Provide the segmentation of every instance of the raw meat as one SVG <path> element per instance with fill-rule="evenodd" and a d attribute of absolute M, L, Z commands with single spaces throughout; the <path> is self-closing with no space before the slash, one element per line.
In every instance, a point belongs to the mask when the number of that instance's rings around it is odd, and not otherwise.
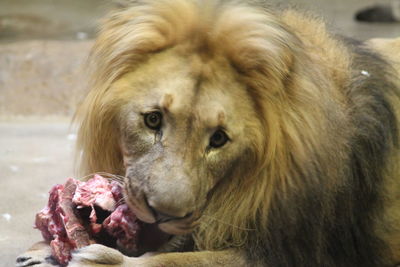
<path fill-rule="evenodd" d="M 62 265 L 66 265 L 71 258 L 71 251 L 76 248 L 80 248 L 93 243 L 99 243 L 120 249 L 126 253 L 135 253 L 137 250 L 137 245 L 138 235 L 141 225 L 137 218 L 123 201 L 122 194 L 122 190 L 118 183 L 109 181 L 99 175 L 96 175 L 85 183 L 71 178 L 63 185 L 56 185 L 51 189 L 48 203 L 46 207 L 36 215 L 35 227 L 41 231 L 44 239 L 50 242 L 53 257 Z"/>

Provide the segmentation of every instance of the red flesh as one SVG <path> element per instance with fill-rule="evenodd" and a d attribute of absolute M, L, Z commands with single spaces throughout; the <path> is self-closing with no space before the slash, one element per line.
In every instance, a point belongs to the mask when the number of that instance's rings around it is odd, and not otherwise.
<path fill-rule="evenodd" d="M 116 244 L 116 248 L 128 253 L 132 253 L 136 252 L 138 235 L 140 228 L 140 223 L 135 216 L 123 202 L 121 188 L 117 183 L 113 182 L 109 183 L 106 179 L 96 174 L 93 178 L 86 182 L 81 182 L 71 178 L 63 185 L 56 185 L 51 189 L 48 203 L 46 207 L 36 215 L 35 227 L 41 231 L 44 239 L 50 242 L 53 257 L 62 265 L 66 265 L 71 258 L 71 250 L 85 246 L 100 240 L 108 244 Z M 102 211 L 101 213 L 108 215 L 103 222 L 99 220 L 99 207 Z M 85 208 L 90 210 L 90 216 L 82 216 L 82 212 Z"/>

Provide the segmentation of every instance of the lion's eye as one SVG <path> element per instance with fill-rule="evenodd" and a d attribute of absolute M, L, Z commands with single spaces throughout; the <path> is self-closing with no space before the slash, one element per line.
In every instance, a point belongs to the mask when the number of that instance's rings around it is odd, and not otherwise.
<path fill-rule="evenodd" d="M 155 111 L 155 112 L 146 113 L 144 116 L 144 121 L 147 127 L 153 130 L 158 130 L 161 128 L 162 122 L 162 114 L 159 112 Z"/>
<path fill-rule="evenodd" d="M 226 133 L 222 130 L 217 130 L 211 137 L 210 139 L 209 146 L 214 148 L 218 148 L 221 147 L 226 144 L 226 143 L 229 139 Z"/>

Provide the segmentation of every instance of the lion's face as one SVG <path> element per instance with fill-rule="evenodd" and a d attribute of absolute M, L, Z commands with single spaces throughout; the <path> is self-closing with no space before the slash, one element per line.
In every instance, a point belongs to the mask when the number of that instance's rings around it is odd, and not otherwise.
<path fill-rule="evenodd" d="M 205 215 L 196 229 L 196 234 L 203 236 L 204 244 L 210 240 L 213 245 L 233 239 L 239 242 L 247 232 L 236 234 L 238 228 L 246 229 L 257 220 L 260 213 L 267 213 L 268 208 L 260 210 L 261 206 L 269 206 L 275 181 L 286 179 L 287 160 L 291 159 L 285 148 L 304 150 L 301 146 L 282 145 L 287 141 L 298 140 L 295 125 L 282 122 L 299 121 L 299 117 L 291 109 L 291 100 L 296 99 L 294 90 L 288 90 L 300 75 L 290 76 L 300 55 L 291 52 L 297 51 L 298 39 L 276 21 L 274 16 L 263 10 L 253 9 L 245 5 L 232 5 L 224 1 L 209 6 L 202 1 L 134 1 L 132 8 L 115 11 L 106 21 L 94 45 L 90 59 L 91 67 L 90 91 L 78 112 L 80 123 L 78 145 L 81 174 L 103 171 L 109 173 L 126 175 L 126 199 L 139 218 L 148 222 L 158 222 L 164 232 L 180 234 L 191 231 L 201 215 Z M 238 227 L 227 230 L 222 223 L 207 223 L 225 221 Z M 291 116 L 290 120 L 282 120 L 286 116 Z M 286 94 L 292 94 L 287 102 Z M 272 179 L 264 179 L 267 173 Z M 309 100 L 308 95 L 300 98 Z"/>
<path fill-rule="evenodd" d="M 127 74 L 113 84 L 112 89 L 115 99 L 122 98 L 125 102 L 120 111 L 120 145 L 123 157 L 127 180 L 125 189 L 127 202 L 141 220 L 151 223 L 158 222 L 161 229 L 167 233 L 180 234 L 191 232 L 207 204 L 207 199 L 215 187 L 241 173 L 250 160 L 254 133 L 258 126 L 258 120 L 251 100 L 242 84 L 235 79 L 234 71 L 223 58 L 210 59 L 204 63 L 196 54 L 185 57 L 175 49 L 152 56 L 149 61 L 135 71 Z"/>

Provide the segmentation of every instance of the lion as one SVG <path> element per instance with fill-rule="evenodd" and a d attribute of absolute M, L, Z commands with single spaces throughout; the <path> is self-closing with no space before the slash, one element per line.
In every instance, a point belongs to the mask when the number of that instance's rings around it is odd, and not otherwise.
<path fill-rule="evenodd" d="M 322 19 L 292 9 L 274 10 L 258 4 L 237 1 L 163 0 L 140 0 L 111 13 L 105 21 L 91 53 L 91 89 L 77 113 L 79 125 L 78 138 L 82 175 L 103 172 L 124 176 L 125 201 L 141 220 L 156 225 L 168 237 L 166 243 L 141 257 L 129 257 L 111 248 L 96 244 L 77 250 L 69 266 L 300 266 L 314 267 L 394 266 L 400 263 L 400 183 L 399 148 L 400 88 L 400 39 L 359 42 L 330 33 Z M 19 266 L 47 266 L 48 244 L 41 243 L 18 259 Z"/>

